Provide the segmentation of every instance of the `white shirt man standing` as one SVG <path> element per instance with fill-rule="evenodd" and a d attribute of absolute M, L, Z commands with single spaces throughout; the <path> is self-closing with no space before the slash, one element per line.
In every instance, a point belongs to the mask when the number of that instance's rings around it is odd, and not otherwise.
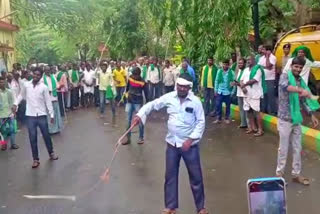
<path fill-rule="evenodd" d="M 275 115 L 277 111 L 277 108 L 275 100 L 275 93 L 276 65 L 276 57 L 272 54 L 270 46 L 266 46 L 264 51 L 264 55 L 260 57 L 258 64 L 262 66 L 264 68 L 265 76 L 267 91 L 265 95 L 264 96 L 263 103 L 263 107 L 262 112 L 263 110 L 266 114 L 267 113 Z"/>
<path fill-rule="evenodd" d="M 13 111 L 16 111 L 18 105 L 22 99 L 26 99 L 26 108 L 27 124 L 29 136 L 33 158 L 33 163 L 32 168 L 37 168 L 40 164 L 38 151 L 37 138 L 37 127 L 39 127 L 43 137 L 47 150 L 49 154 L 50 160 L 57 160 L 58 156 L 54 152 L 52 143 L 49 131 L 47 119 L 47 111 L 49 114 L 51 119 L 51 123 L 55 122 L 54 121 L 54 113 L 50 95 L 48 87 L 40 81 L 43 75 L 43 71 L 39 68 L 36 68 L 33 73 L 33 80 L 25 83 L 25 85 L 22 89 L 15 102 L 13 107 Z"/>
<path fill-rule="evenodd" d="M 175 77 L 174 68 L 170 65 L 170 61 L 168 60 L 165 61 L 165 66 L 163 70 L 163 82 L 165 89 L 165 93 L 168 93 L 174 90 L 175 81 Z"/>

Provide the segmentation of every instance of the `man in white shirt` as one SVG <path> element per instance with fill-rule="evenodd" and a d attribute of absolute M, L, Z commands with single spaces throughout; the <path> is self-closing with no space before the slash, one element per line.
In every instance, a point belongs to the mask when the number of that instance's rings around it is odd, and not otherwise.
<path fill-rule="evenodd" d="M 181 75 L 177 80 L 177 90 L 166 94 L 159 98 L 153 101 L 148 103 L 141 108 L 133 120 L 132 124 L 137 125 L 141 123 L 145 124 L 147 116 L 154 110 L 159 110 L 166 107 L 169 115 L 168 126 L 168 133 L 166 137 L 167 146 L 166 155 L 165 195 L 165 209 L 162 214 L 175 214 L 178 207 L 178 192 L 179 166 L 180 160 L 182 157 L 188 170 L 190 183 L 198 214 L 209 214 L 205 208 L 205 202 L 204 189 L 198 144 L 203 134 L 205 127 L 205 118 L 202 104 L 198 97 L 195 96 L 191 90 L 193 83 L 193 78 L 188 74 L 186 73 Z"/>
<path fill-rule="evenodd" d="M 170 65 L 170 61 L 169 60 L 165 60 L 165 68 L 163 70 L 163 82 L 165 89 L 165 93 L 168 93 L 174 90 L 175 80 L 174 68 Z"/>
<path fill-rule="evenodd" d="M 308 85 L 311 68 L 320 68 L 320 61 L 314 61 L 312 54 L 309 48 L 305 46 L 298 46 L 293 52 L 291 57 L 288 61 L 283 71 L 283 73 L 287 73 L 291 70 L 292 60 L 296 57 L 301 57 L 305 59 L 306 61 L 302 71 L 301 71 L 300 75 L 306 84 Z"/>
<path fill-rule="evenodd" d="M 264 97 L 262 105 L 262 111 L 269 114 L 276 115 L 277 111 L 276 100 L 275 93 L 275 89 L 276 69 L 276 57 L 272 54 L 270 46 L 266 46 L 265 49 L 265 53 L 264 55 L 260 57 L 259 62 L 258 64 L 262 66 L 264 68 L 267 91 Z"/>
<path fill-rule="evenodd" d="M 238 60 L 238 72 L 236 80 L 237 89 L 237 93 L 238 103 L 240 114 L 240 118 L 241 122 L 239 128 L 247 128 L 247 118 L 246 111 L 244 111 L 243 107 L 244 103 L 244 99 L 246 96 L 246 95 L 242 89 L 241 90 L 240 84 L 243 80 L 244 77 L 246 73 L 250 73 L 250 69 L 245 67 L 246 65 L 246 59 L 242 58 Z"/>
<path fill-rule="evenodd" d="M 13 107 L 13 111 L 15 112 L 19 103 L 20 103 L 22 99 L 26 99 L 26 107 L 27 125 L 29 134 L 29 138 L 34 162 L 33 163 L 32 168 L 36 168 L 40 166 L 39 158 L 37 140 L 37 127 L 39 127 L 43 137 L 47 149 L 49 154 L 50 160 L 57 160 L 58 156 L 54 152 L 52 143 L 51 138 L 49 132 L 47 118 L 47 111 L 49 114 L 51 119 L 51 123 L 55 122 L 54 121 L 54 113 L 50 95 L 49 90 L 45 84 L 40 81 L 43 75 L 43 71 L 39 68 L 35 68 L 33 75 L 33 80 L 29 82 L 26 82 L 21 92 L 18 96 L 15 102 Z"/>
<path fill-rule="evenodd" d="M 149 100 L 153 100 L 159 97 L 160 95 L 160 86 L 161 76 L 159 68 L 157 66 L 157 62 L 155 57 L 152 57 L 151 59 L 151 63 L 148 69 L 147 74 L 147 78 L 149 85 L 150 83 Z"/>
<path fill-rule="evenodd" d="M 250 134 L 254 133 L 254 136 L 259 137 L 264 134 L 263 130 L 262 119 L 260 112 L 260 101 L 264 94 L 263 91 L 264 79 L 265 77 L 263 69 L 260 65 L 255 65 L 255 58 L 252 54 L 248 60 L 249 62 L 248 72 L 244 72 L 240 85 L 242 91 L 246 92 L 244 97 L 243 108 L 247 113 L 249 120 L 249 130 L 245 133 Z M 257 126 L 256 128 L 255 119 L 257 120 Z M 271 101 L 274 102 L 274 100 Z"/>

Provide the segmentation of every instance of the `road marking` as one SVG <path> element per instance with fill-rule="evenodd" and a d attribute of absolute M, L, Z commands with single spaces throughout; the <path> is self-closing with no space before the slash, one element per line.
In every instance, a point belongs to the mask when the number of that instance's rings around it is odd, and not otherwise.
<path fill-rule="evenodd" d="M 38 196 L 32 195 L 23 195 L 23 197 L 30 199 L 62 199 L 74 201 L 76 200 L 76 196 L 71 196 L 55 195 L 36 195 Z"/>

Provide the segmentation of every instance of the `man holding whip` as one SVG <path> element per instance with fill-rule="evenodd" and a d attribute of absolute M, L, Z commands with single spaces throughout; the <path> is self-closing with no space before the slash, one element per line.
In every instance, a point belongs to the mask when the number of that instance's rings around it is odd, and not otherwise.
<path fill-rule="evenodd" d="M 146 117 L 150 114 L 152 110 L 157 110 L 166 107 L 169 115 L 168 126 L 168 133 L 166 137 L 167 146 L 166 153 L 165 195 L 165 208 L 162 214 L 175 214 L 178 207 L 178 187 L 179 165 L 181 157 L 182 157 L 186 165 L 188 172 L 192 191 L 198 214 L 208 214 L 208 212 L 205 208 L 204 204 L 205 202 L 204 189 L 201 166 L 199 148 L 198 144 L 201 138 L 205 128 L 205 117 L 201 101 L 192 92 L 192 77 L 186 73 L 181 75 L 177 80 L 177 90 L 164 95 L 161 97 L 153 101 L 148 103 L 142 107 L 132 121 L 132 126 L 135 126 L 142 122 L 144 125 L 146 121 Z"/>

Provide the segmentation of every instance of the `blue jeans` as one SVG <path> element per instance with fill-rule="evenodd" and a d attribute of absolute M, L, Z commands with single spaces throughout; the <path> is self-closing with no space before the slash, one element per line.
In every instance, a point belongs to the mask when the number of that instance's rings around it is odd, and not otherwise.
<path fill-rule="evenodd" d="M 205 114 L 207 115 L 212 111 L 214 110 L 215 102 L 214 104 L 215 99 L 214 94 L 214 89 L 212 88 L 205 88 L 204 91 L 204 104 Z"/>
<path fill-rule="evenodd" d="M 165 191 L 165 207 L 169 209 L 178 209 L 178 187 L 180 159 L 182 157 L 185 163 L 189 176 L 190 184 L 196 206 L 198 212 L 204 208 L 205 199 L 202 172 L 200 158 L 199 149 L 198 145 L 192 146 L 188 151 L 184 152 L 181 148 L 177 148 L 167 143 L 166 156 L 166 162 L 165 185 L 164 187 Z"/>
<path fill-rule="evenodd" d="M 100 104 L 100 113 L 103 114 L 104 114 L 105 110 L 106 102 L 106 91 L 104 90 L 99 90 L 100 100 L 99 98 Z M 109 100 L 110 102 L 112 113 L 114 116 L 115 112 L 115 105 L 114 100 Z"/>
<path fill-rule="evenodd" d="M 139 112 L 137 111 L 141 108 L 141 104 L 137 104 L 127 103 L 125 109 L 128 115 L 128 129 L 130 128 L 132 119 L 134 112 Z M 141 122 L 139 125 L 139 139 L 143 140 L 144 138 L 144 126 Z M 128 139 L 132 138 L 131 137 L 131 132 L 129 132 L 127 136 L 128 136 Z"/>
<path fill-rule="evenodd" d="M 160 97 L 160 83 L 155 83 L 157 84 L 150 83 L 150 88 L 149 97 L 150 95 L 149 100 L 151 101 Z"/>
<path fill-rule="evenodd" d="M 231 96 L 230 95 L 226 95 L 218 94 L 217 98 L 216 99 L 217 106 L 216 107 L 218 118 L 220 120 L 222 120 L 222 103 L 224 102 L 226 105 L 226 110 L 225 119 L 229 119 L 230 115 Z"/>
<path fill-rule="evenodd" d="M 29 138 L 31 146 L 33 160 L 39 160 L 38 148 L 37 141 L 37 127 L 39 127 L 43 137 L 49 155 L 53 153 L 53 147 L 48 127 L 47 116 L 45 115 L 46 116 L 41 116 L 35 117 L 27 116 L 27 125 L 29 134 Z"/>

